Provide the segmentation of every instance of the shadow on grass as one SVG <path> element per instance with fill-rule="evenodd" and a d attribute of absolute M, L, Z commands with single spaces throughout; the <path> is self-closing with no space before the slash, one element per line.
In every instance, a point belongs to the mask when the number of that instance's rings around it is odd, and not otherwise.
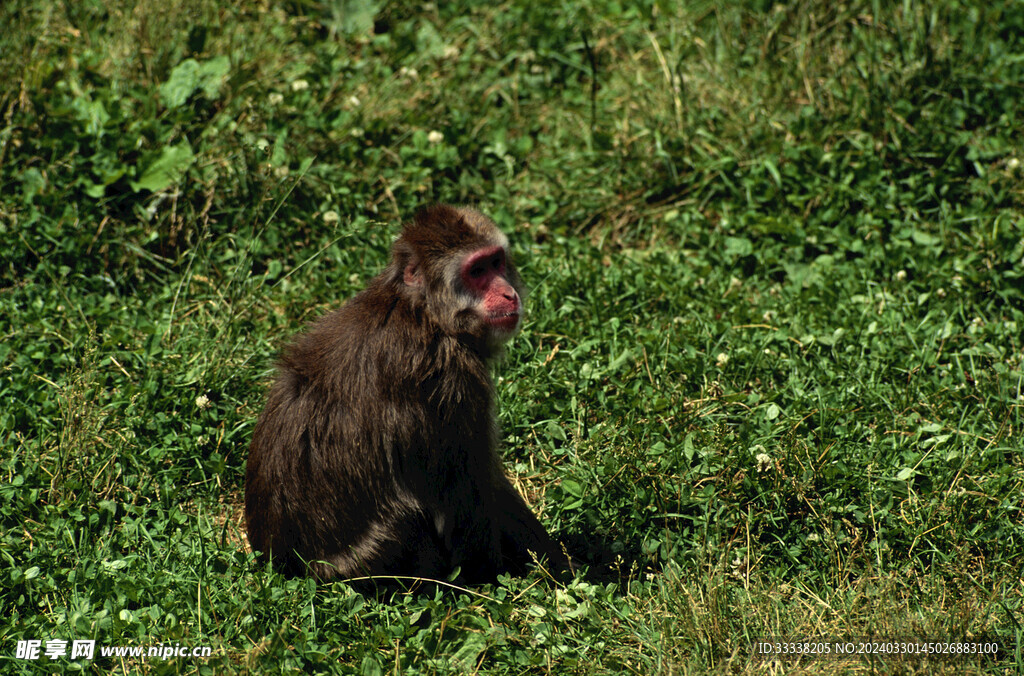
<path fill-rule="evenodd" d="M 621 539 L 604 536 L 596 533 L 570 532 L 553 534 L 557 540 L 563 543 L 577 569 L 584 569 L 583 579 L 594 584 L 605 584 L 614 583 L 622 587 L 631 579 L 635 579 L 640 573 L 658 573 L 659 567 L 651 564 L 650 558 L 643 555 L 639 542 L 624 544 Z"/>

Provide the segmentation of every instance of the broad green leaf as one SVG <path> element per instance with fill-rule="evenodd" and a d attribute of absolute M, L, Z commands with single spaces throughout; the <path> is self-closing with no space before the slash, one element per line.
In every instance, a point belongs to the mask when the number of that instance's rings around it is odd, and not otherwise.
<path fill-rule="evenodd" d="M 129 183 L 134 191 L 148 190 L 154 192 L 158 192 L 166 189 L 180 180 L 194 161 L 194 153 L 186 140 L 177 145 L 165 147 L 160 156 L 145 169 L 138 180 Z"/>
<path fill-rule="evenodd" d="M 575 497 L 582 497 L 582 486 L 577 482 L 570 479 L 564 479 L 561 483 L 562 487 L 566 492 Z"/>
<path fill-rule="evenodd" d="M 200 63 L 194 59 L 187 59 L 176 66 L 172 71 L 167 81 L 159 87 L 162 101 L 167 108 L 172 109 L 182 106 L 193 93 L 201 89 L 206 97 L 212 99 L 217 98 L 221 84 L 230 69 L 230 59 L 225 56 L 220 56 L 208 61 Z"/>

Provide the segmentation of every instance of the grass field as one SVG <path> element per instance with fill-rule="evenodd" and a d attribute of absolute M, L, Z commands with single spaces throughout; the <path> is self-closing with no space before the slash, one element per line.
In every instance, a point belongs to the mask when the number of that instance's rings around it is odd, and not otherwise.
<path fill-rule="evenodd" d="M 3 673 L 635 673 L 1020 673 L 1024 590 L 1024 8 L 1017 2 L 692 2 L 386 2 L 378 0 L 5 1 L 0 8 L 0 645 Z M 527 320 L 497 373 L 506 466 L 535 509 L 589 569 L 567 584 L 540 572 L 469 590 L 368 598 L 342 585 L 283 578 L 258 564 L 246 549 L 241 505 L 247 445 L 279 351 L 303 323 L 342 303 L 382 267 L 397 225 L 418 207 L 436 201 L 477 204 L 507 230 L 530 293 Z M 756 638 L 986 640 L 1000 646 L 996 659 L 872 658 L 751 661 Z M 142 659 L 99 655 L 100 646 L 211 648 L 210 656 Z M 45 656 L 56 640 L 96 640 L 93 659 Z M 17 659 L 29 640 L 43 641 L 37 660 Z"/>

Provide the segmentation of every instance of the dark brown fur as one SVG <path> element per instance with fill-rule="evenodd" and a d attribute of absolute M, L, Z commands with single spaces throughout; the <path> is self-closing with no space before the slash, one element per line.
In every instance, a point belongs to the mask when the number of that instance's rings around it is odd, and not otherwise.
<path fill-rule="evenodd" d="M 419 212 L 394 245 L 392 263 L 344 306 L 314 323 L 284 354 L 264 411 L 256 425 L 247 468 L 246 515 L 250 545 L 290 574 L 312 573 L 321 579 L 375 575 L 407 575 L 445 579 L 455 567 L 461 567 L 463 582 L 486 581 L 503 571 L 522 571 L 534 552 L 563 567 L 568 561 L 506 477 L 496 451 L 495 399 L 489 366 L 505 338 L 480 319 L 474 300 L 458 282 L 457 266 L 469 253 L 505 240 L 491 221 L 475 211 L 441 205 Z M 517 291 L 522 286 L 510 260 L 504 277 Z M 409 269 L 423 284 L 409 285 Z"/>

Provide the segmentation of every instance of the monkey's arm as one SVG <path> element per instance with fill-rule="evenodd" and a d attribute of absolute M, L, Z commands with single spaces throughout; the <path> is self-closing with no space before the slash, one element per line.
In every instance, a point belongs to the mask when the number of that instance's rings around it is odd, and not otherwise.
<path fill-rule="evenodd" d="M 547 564 L 559 570 L 573 570 L 572 565 L 559 543 L 551 537 L 519 493 L 506 477 L 502 476 L 497 483 L 497 517 L 501 534 L 502 557 L 513 571 L 522 572 L 533 560 L 532 553 L 541 558 L 547 558 Z"/>

